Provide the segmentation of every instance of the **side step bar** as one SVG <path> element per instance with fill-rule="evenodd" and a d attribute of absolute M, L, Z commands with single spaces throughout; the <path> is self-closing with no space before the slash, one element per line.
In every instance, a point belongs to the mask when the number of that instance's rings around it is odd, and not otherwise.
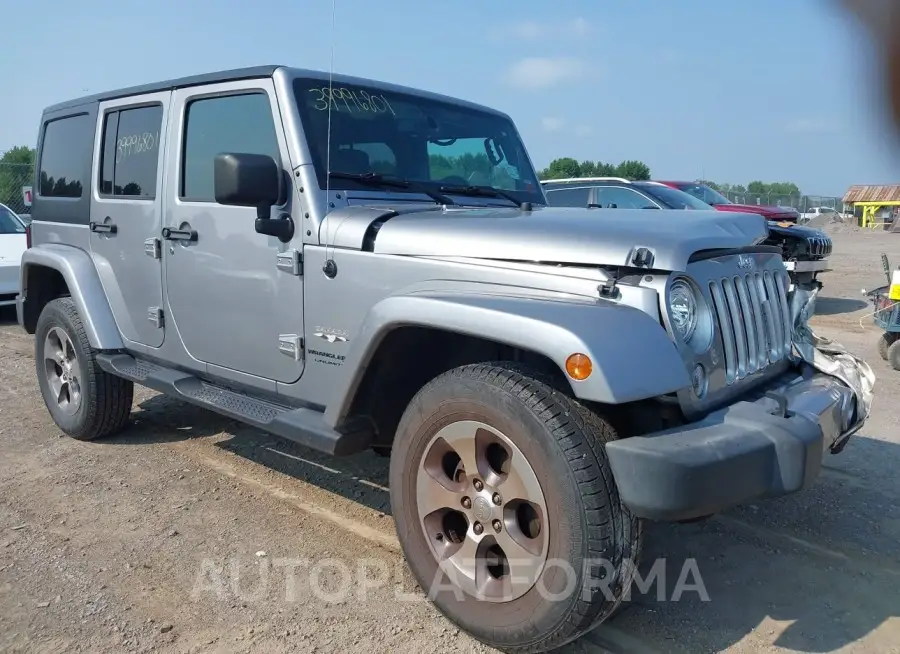
<path fill-rule="evenodd" d="M 324 414 L 313 409 L 285 406 L 227 389 L 200 379 L 196 376 L 135 358 L 128 354 L 112 353 L 101 353 L 96 356 L 97 364 L 107 372 L 163 393 L 241 421 L 302 445 L 333 455 L 348 455 L 368 449 L 373 441 L 372 426 L 365 420 L 354 421 L 338 432 L 324 422 Z"/>

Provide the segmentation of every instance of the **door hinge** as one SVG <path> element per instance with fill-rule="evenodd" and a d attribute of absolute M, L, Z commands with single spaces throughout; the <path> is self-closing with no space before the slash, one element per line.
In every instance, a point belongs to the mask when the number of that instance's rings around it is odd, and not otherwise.
<path fill-rule="evenodd" d="M 161 256 L 161 239 L 154 237 L 144 240 L 144 253 L 154 259 L 159 259 Z"/>
<path fill-rule="evenodd" d="M 304 351 L 304 340 L 301 336 L 294 334 L 279 334 L 278 348 L 281 353 L 292 358 L 296 361 L 303 359 Z"/>
<path fill-rule="evenodd" d="M 301 276 L 303 273 L 303 261 L 302 254 L 297 249 L 289 249 L 282 252 L 278 252 L 276 256 L 276 265 L 278 269 L 289 273 L 295 276 Z"/>
<path fill-rule="evenodd" d="M 163 310 L 158 307 L 148 307 L 148 320 L 153 323 L 154 323 L 157 328 L 162 328 L 164 323 L 163 320 Z"/>

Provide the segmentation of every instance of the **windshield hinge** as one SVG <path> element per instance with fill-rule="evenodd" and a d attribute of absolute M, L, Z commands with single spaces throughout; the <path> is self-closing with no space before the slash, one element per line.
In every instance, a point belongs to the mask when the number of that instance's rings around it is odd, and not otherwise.
<path fill-rule="evenodd" d="M 303 258 L 301 252 L 295 249 L 289 249 L 282 252 L 278 252 L 276 256 L 276 265 L 278 269 L 295 276 L 301 276 L 303 273 Z"/>
<path fill-rule="evenodd" d="M 618 298 L 619 292 L 617 288 L 615 279 L 609 279 L 598 286 L 599 296 L 605 299 L 614 299 Z"/>

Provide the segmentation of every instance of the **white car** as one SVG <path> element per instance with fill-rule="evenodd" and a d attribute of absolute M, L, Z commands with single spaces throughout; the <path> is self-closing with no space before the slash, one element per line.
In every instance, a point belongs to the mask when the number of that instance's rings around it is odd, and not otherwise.
<path fill-rule="evenodd" d="M 12 210 L 0 203 L 0 307 L 14 304 L 20 289 L 20 265 L 22 256 L 27 247 L 26 227 L 24 222 Z"/>

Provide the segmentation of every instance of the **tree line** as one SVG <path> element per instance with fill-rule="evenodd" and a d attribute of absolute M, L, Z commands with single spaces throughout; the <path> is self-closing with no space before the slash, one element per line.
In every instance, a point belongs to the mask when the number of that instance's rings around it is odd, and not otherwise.
<path fill-rule="evenodd" d="M 32 185 L 33 179 L 33 167 L 35 159 L 34 149 L 27 146 L 18 146 L 5 151 L 0 158 L 0 202 L 14 211 L 21 211 L 24 207 L 22 195 L 22 187 Z"/>

